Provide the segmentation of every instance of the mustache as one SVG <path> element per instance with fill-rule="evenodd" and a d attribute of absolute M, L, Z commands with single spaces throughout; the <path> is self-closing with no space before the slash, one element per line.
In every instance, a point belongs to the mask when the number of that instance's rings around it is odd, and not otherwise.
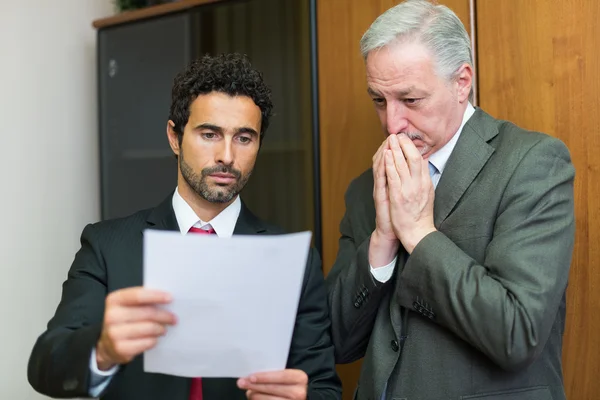
<path fill-rule="evenodd" d="M 414 140 L 423 140 L 423 139 L 422 135 L 416 132 L 401 132 L 398 134 L 403 134 L 407 136 L 409 139 Z"/>
<path fill-rule="evenodd" d="M 217 173 L 224 173 L 234 175 L 236 179 L 240 180 L 242 173 L 238 170 L 233 168 L 232 166 L 228 165 L 216 165 L 218 166 L 204 168 L 201 173 L 203 178 L 204 177 L 209 176 L 209 175 Z"/>

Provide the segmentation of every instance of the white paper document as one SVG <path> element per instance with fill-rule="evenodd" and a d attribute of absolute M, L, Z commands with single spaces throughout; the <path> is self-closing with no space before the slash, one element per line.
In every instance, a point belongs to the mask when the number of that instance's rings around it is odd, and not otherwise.
<path fill-rule="evenodd" d="M 160 338 L 157 345 L 144 353 L 144 371 L 188 377 L 241 377 L 258 372 L 284 369 L 287 361 L 312 233 L 306 232 L 283 235 L 265 235 L 235 236 L 221 240 L 215 235 L 182 235 L 178 232 L 146 230 L 144 234 L 144 287 L 166 291 L 172 295 L 173 302 L 165 307 L 177 316 L 177 325 L 168 328 L 166 335 Z"/>

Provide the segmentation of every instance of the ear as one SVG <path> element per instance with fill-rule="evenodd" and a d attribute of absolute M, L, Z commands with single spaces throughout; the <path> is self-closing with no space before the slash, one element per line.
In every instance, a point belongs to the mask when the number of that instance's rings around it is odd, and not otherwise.
<path fill-rule="evenodd" d="M 176 156 L 179 156 L 180 150 L 179 140 L 178 137 L 177 133 L 175 131 L 175 125 L 173 121 L 169 120 L 167 124 L 167 134 L 169 143 L 172 150 Z"/>
<path fill-rule="evenodd" d="M 468 100 L 474 78 L 473 69 L 470 65 L 465 63 L 460 68 L 457 72 L 456 77 L 456 81 L 458 88 L 458 99 L 460 103 L 462 103 Z"/>

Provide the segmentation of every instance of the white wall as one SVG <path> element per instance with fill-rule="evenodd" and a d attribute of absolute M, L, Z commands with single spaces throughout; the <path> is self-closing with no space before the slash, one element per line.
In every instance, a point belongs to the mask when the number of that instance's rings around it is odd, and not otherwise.
<path fill-rule="evenodd" d="M 53 313 L 60 297 L 62 283 L 79 244 L 78 239 L 84 225 L 99 218 L 95 32 L 91 25 L 92 20 L 113 14 L 112 0 L 0 0 L 0 261 L 0 399 L 23 400 L 45 398 L 32 390 L 27 381 L 26 368 L 32 345 Z"/>

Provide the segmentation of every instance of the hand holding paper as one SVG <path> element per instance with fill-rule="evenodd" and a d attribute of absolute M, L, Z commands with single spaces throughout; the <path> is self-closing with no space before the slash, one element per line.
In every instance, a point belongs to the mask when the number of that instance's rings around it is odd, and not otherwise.
<path fill-rule="evenodd" d="M 268 236 L 234 236 L 228 240 L 206 235 L 182 235 L 176 232 L 158 231 L 146 231 L 144 235 L 144 287 L 168 292 L 174 301 L 163 306 L 178 318 L 177 325 L 170 327 L 154 348 L 146 351 L 144 358 L 145 372 L 155 372 L 190 377 L 243 377 L 261 372 L 285 370 L 311 238 L 310 232 Z"/>
<path fill-rule="evenodd" d="M 168 303 L 170 299 L 170 295 L 154 290 L 150 290 L 140 287 L 133 287 L 115 291 L 107 296 L 102 332 L 96 348 L 96 361 L 100 370 L 108 370 L 118 364 L 125 364 L 141 353 L 154 346 L 157 342 L 157 338 L 166 332 L 166 325 L 173 325 L 176 321 L 174 315 L 155 306 Z"/>
<path fill-rule="evenodd" d="M 266 398 L 271 399 L 281 399 L 304 400 L 307 396 L 308 377 L 304 371 L 291 369 L 287 369 L 282 371 L 267 372 L 254 374 L 246 378 L 242 378 L 238 380 L 238 387 L 247 391 L 246 393 L 249 400 L 258 400 Z"/>

